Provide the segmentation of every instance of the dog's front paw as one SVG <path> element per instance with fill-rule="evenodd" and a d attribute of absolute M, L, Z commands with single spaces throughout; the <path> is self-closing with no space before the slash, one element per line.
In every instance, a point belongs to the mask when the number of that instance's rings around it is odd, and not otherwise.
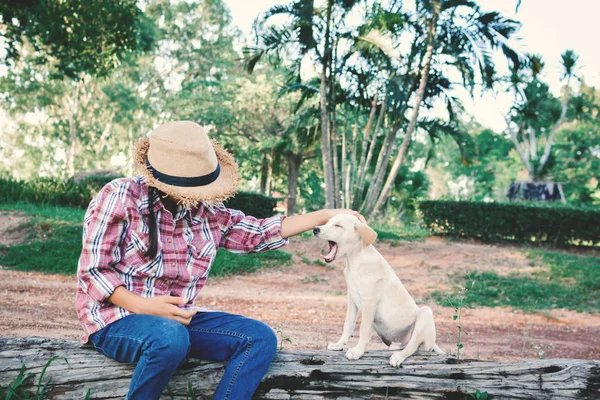
<path fill-rule="evenodd" d="M 350 349 L 346 352 L 346 358 L 350 359 L 351 360 L 357 360 L 361 358 L 365 351 L 357 346 Z"/>
<path fill-rule="evenodd" d="M 329 343 L 327 349 L 328 347 L 328 350 L 338 351 L 343 350 L 343 344 L 339 342 L 335 343 Z"/>
<path fill-rule="evenodd" d="M 399 367 L 403 362 L 406 358 L 400 353 L 402 352 L 395 352 L 391 355 L 390 360 L 390 365 L 394 367 Z"/>

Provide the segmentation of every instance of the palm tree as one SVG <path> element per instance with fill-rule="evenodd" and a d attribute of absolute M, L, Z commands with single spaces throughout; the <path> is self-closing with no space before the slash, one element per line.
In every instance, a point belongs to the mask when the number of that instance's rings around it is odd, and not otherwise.
<path fill-rule="evenodd" d="M 424 37 L 421 42 L 425 50 L 420 59 L 419 72 L 419 85 L 415 95 L 410 119 L 402 143 L 386 180 L 382 187 L 376 182 L 373 190 L 378 196 L 367 200 L 363 212 L 377 214 L 387 200 L 396 177 L 405 158 L 417 125 L 421 105 L 426 98 L 427 90 L 433 90 L 430 79 L 434 76 L 442 77 L 439 71 L 444 67 L 453 67 L 463 76 L 463 84 L 472 91 L 478 76 L 483 84 L 490 87 L 494 81 L 494 65 L 491 55 L 493 50 L 500 49 L 515 67 L 521 64 L 521 57 L 509 45 L 508 40 L 518 29 L 519 23 L 505 18 L 496 12 L 483 13 L 475 2 L 468 0 L 417 0 L 417 7 L 412 26 L 427 26 L 426 32 L 422 33 Z M 437 68 L 438 72 L 432 74 L 432 68 Z"/>
<path fill-rule="evenodd" d="M 360 1 L 356 0 L 327 0 L 324 9 L 315 9 L 313 0 L 296 0 L 286 5 L 273 6 L 264 16 L 260 25 L 275 15 L 285 15 L 289 17 L 290 22 L 282 27 L 270 27 L 260 35 L 260 46 L 249 46 L 244 49 L 244 64 L 248 72 L 252 72 L 258 62 L 266 56 L 279 65 L 283 63 L 282 53 L 291 56 L 291 69 L 295 72 L 293 76 L 297 83 L 300 82 L 300 66 L 302 58 L 308 57 L 321 68 L 319 91 L 320 96 L 321 148 L 326 194 L 326 207 L 336 207 L 338 196 L 334 175 L 334 158 L 331 147 L 332 139 L 332 120 L 335 107 L 335 100 L 331 89 L 335 87 L 337 67 L 337 48 L 342 32 L 343 22 L 348 12 Z"/>
<path fill-rule="evenodd" d="M 319 119 L 319 109 L 315 107 L 306 107 L 302 111 L 295 115 L 285 122 L 286 128 L 276 144 L 273 146 L 273 164 L 277 166 L 283 165 L 283 159 L 287 164 L 287 180 L 288 184 L 287 197 L 287 216 L 294 215 L 296 211 L 299 174 L 302 163 L 307 159 L 315 157 L 315 148 L 319 141 L 320 128 Z"/>
<path fill-rule="evenodd" d="M 571 95 L 570 81 L 575 77 L 575 72 L 578 56 L 571 50 L 567 50 L 561 56 L 561 63 L 564 69 L 562 79 L 567 79 L 561 103 L 551 94 L 547 85 L 539 79 L 539 75 L 544 66 L 540 56 L 534 55 L 530 56 L 529 69 L 530 76 L 524 76 L 514 70 L 511 78 L 515 95 L 515 103 L 508 115 L 505 117 L 507 122 L 507 132 L 528 172 L 530 181 L 534 182 L 542 178 L 550 156 L 555 135 L 566 119 Z M 541 139 L 545 140 L 542 155 L 538 154 L 538 145 Z"/>

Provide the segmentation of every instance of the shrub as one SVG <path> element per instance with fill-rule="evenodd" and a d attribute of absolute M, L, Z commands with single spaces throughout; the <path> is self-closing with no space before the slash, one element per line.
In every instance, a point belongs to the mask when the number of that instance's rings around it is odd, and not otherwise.
<path fill-rule="evenodd" d="M 71 179 L 67 180 L 63 180 L 59 178 L 38 178 L 27 181 L 18 180 L 11 177 L 0 177 L 0 203 L 14 203 L 19 202 L 36 204 L 69 206 L 83 208 L 87 208 L 90 201 L 97 192 L 106 184 L 118 176 L 91 176 L 78 183 Z"/>
<path fill-rule="evenodd" d="M 266 218 L 274 215 L 274 209 L 277 203 L 277 199 L 257 193 L 240 191 L 234 197 L 227 200 L 224 204 L 226 207 L 243 211 L 246 215 L 250 215 L 259 218 Z"/>
<path fill-rule="evenodd" d="M 556 246 L 595 246 L 600 245 L 600 224 L 592 222 L 600 220 L 600 209 L 549 205 L 542 203 L 491 203 L 464 201 L 420 201 L 419 207 L 426 225 L 433 233 L 447 235 L 479 238 L 488 241 L 508 241 L 549 243 Z"/>
<path fill-rule="evenodd" d="M 15 203 L 19 202 L 46 205 L 55 205 L 76 207 L 86 209 L 90 201 L 101 188 L 111 181 L 120 176 L 89 176 L 76 182 L 72 179 L 64 180 L 57 178 L 39 178 L 27 181 L 20 180 L 9 177 L 0 177 L 0 203 Z M 231 208 L 241 210 L 246 214 L 261 218 L 273 216 L 277 199 L 257 193 L 245 192 L 238 192 L 235 197 L 227 201 L 225 205 Z"/>

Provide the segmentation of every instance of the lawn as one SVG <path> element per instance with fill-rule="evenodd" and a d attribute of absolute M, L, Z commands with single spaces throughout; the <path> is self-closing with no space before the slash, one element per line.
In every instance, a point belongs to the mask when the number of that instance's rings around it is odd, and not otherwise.
<path fill-rule="evenodd" d="M 582 312 L 600 313 L 600 258 L 546 250 L 530 250 L 526 253 L 532 266 L 540 267 L 538 272 L 529 275 L 514 273 L 507 276 L 502 276 L 493 271 L 476 271 L 460 277 L 456 283 L 465 289 L 449 295 L 440 291 L 433 292 L 431 297 L 444 306 L 460 304 L 461 296 L 466 306 L 511 307 L 530 312 L 560 308 L 564 308 Z"/>
<path fill-rule="evenodd" d="M 26 229 L 28 233 L 24 243 L 8 246 L 0 246 L 0 264 L 13 269 L 27 271 L 36 271 L 69 275 L 76 274 L 77 264 L 81 250 L 82 226 L 85 211 L 77 208 L 23 204 L 0 204 L 0 211 L 19 211 L 27 213 L 31 218 L 22 229 Z M 261 268 L 268 268 L 291 263 L 291 255 L 280 250 L 248 255 L 239 255 L 219 250 L 211 270 L 211 277 L 225 276 L 243 272 L 253 272 Z"/>

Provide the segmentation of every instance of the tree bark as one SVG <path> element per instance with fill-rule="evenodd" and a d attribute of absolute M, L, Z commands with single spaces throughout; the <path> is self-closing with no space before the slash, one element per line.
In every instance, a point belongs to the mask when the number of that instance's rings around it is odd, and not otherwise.
<path fill-rule="evenodd" d="M 302 155 L 296 154 L 290 152 L 286 154 L 288 163 L 288 188 L 287 211 L 287 215 L 290 216 L 294 215 L 296 211 L 297 197 L 297 186 L 300 167 L 303 160 Z"/>
<path fill-rule="evenodd" d="M 67 175 L 70 177 L 74 176 L 75 172 L 74 162 L 76 143 L 76 128 L 77 130 L 76 124 L 78 105 L 79 92 L 80 80 L 76 79 L 74 83 L 73 96 L 70 113 L 69 122 L 69 147 L 67 151 L 66 158 Z"/>
<path fill-rule="evenodd" d="M 390 130 L 384 144 L 384 148 L 381 149 L 374 175 L 373 182 L 369 188 L 362 209 L 367 210 L 371 210 L 377 197 L 377 194 L 380 192 L 387 169 L 399 131 L 399 125 L 397 122 Z"/>
<path fill-rule="evenodd" d="M 546 143 L 545 148 L 539 163 L 538 168 L 537 175 L 539 175 L 543 169 L 548 160 L 550 155 L 554 137 L 556 133 L 562 124 L 566 116 L 568 105 L 570 82 L 570 75 L 567 79 L 567 82 L 565 90 L 565 94 L 563 98 L 561 112 L 559 119 L 555 123 L 552 128 L 548 136 Z"/>
<path fill-rule="evenodd" d="M 355 193 L 354 200 L 353 208 L 358 208 L 360 204 L 361 199 L 359 193 L 362 193 L 362 189 L 364 188 L 364 181 L 366 173 L 367 168 L 365 164 L 367 153 L 368 146 L 370 135 L 375 117 L 377 107 L 378 93 L 376 93 L 371 104 L 371 108 L 368 121 L 364 131 L 362 145 L 360 163 L 359 161 L 357 176 L 357 189 Z"/>
<path fill-rule="evenodd" d="M 450 399 L 471 399 L 477 390 L 488 393 L 488 399 L 562 399 L 596 399 L 600 394 L 600 362 L 596 360 L 528 360 L 512 363 L 507 363 L 473 360 L 457 360 L 451 357 L 420 352 L 406 360 L 399 369 L 389 366 L 390 351 L 369 351 L 358 361 L 348 361 L 343 352 L 299 350 L 278 353 L 256 392 L 254 399 Z M 75 341 L 30 337 L 29 338 L 0 338 L 0 386 L 5 388 L 14 381 L 23 365 L 34 375 L 24 386 L 34 393 L 42 370 L 50 357 L 57 356 L 45 373 L 43 382 L 49 381 L 44 399 L 84 399 L 89 390 L 92 400 L 124 399 L 135 365 L 115 362 L 90 347 L 82 347 Z M 162 398 L 187 399 L 189 383 L 198 399 L 210 399 L 223 373 L 224 363 L 187 359 L 178 370 L 169 385 L 173 398 L 165 391 Z"/>
<path fill-rule="evenodd" d="M 325 42 L 323 54 L 320 90 L 321 127 L 322 132 L 322 141 L 321 145 L 323 169 L 325 185 L 326 208 L 333 208 L 335 204 L 334 195 L 334 184 L 332 162 L 331 156 L 329 122 L 327 98 L 327 70 L 331 53 L 330 43 L 331 21 L 333 0 L 328 0 L 327 5 L 327 24 L 325 36 Z"/>
<path fill-rule="evenodd" d="M 268 180 L 269 170 L 269 157 L 267 153 L 263 151 L 261 159 L 261 164 L 260 187 L 260 193 L 264 195 L 268 194 L 267 193 Z"/>
<path fill-rule="evenodd" d="M 352 189 L 354 185 L 355 174 L 356 170 L 356 158 L 357 142 L 358 128 L 357 124 L 354 124 L 352 139 L 350 144 L 351 148 L 350 162 L 346 165 L 346 183 L 345 190 L 347 202 L 347 207 L 351 207 L 353 202 Z"/>
<path fill-rule="evenodd" d="M 348 143 L 347 136 L 348 114 L 346 109 L 344 125 L 342 132 L 342 149 L 340 170 L 341 180 L 340 178 L 341 183 L 342 201 L 342 208 L 348 208 L 349 206 L 348 199 L 346 191 L 348 184 L 346 172 L 347 166 L 347 147 Z"/>

